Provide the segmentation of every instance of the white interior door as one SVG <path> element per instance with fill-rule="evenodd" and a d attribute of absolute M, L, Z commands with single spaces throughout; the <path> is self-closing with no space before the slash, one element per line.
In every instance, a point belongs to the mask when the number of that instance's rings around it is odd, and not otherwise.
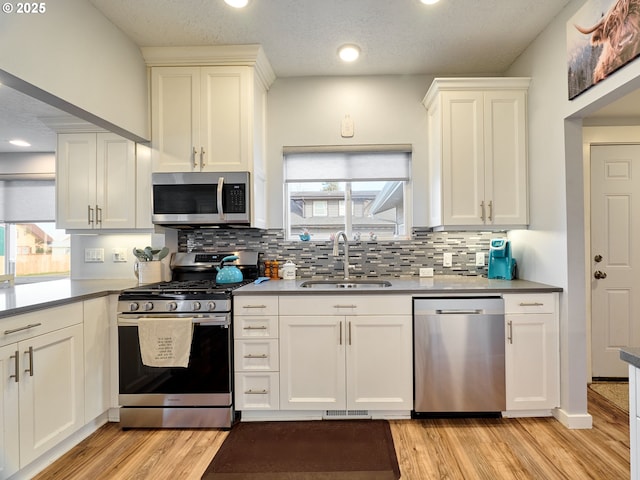
<path fill-rule="evenodd" d="M 619 347 L 640 345 L 640 269 L 639 265 L 640 213 L 640 145 L 593 145 L 591 149 L 591 261 L 592 309 L 592 377 L 628 377 L 627 365 L 619 359 Z"/>

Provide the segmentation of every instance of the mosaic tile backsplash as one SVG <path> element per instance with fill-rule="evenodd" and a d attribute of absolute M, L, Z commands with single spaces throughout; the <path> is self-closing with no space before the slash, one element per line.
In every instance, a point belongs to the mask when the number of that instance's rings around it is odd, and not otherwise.
<path fill-rule="evenodd" d="M 413 229 L 411 240 L 349 240 L 350 264 L 356 267 L 349 272 L 352 277 L 374 277 L 378 276 L 403 277 L 418 276 L 420 267 L 433 267 L 435 275 L 444 274 L 451 275 L 486 276 L 490 242 L 492 238 L 504 237 L 505 233 L 487 232 L 434 232 L 427 230 Z M 329 241 L 298 241 L 286 240 L 284 231 L 279 229 L 265 230 L 239 229 L 201 230 L 179 230 L 178 235 L 178 251 L 191 252 L 202 252 L 252 250 L 260 251 L 260 264 L 267 260 L 277 260 L 281 265 L 290 260 L 297 265 L 297 277 L 307 279 L 338 278 L 343 277 L 343 244 L 339 248 L 339 256 L 332 256 L 333 243 Z M 485 267 L 475 267 L 475 252 L 485 252 Z M 451 252 L 453 256 L 452 267 L 442 267 L 444 252 Z"/>

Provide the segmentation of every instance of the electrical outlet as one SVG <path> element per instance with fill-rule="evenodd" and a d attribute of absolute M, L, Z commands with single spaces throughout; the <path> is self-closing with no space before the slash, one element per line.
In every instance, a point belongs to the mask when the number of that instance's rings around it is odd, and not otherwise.
<path fill-rule="evenodd" d="M 116 263 L 127 262 L 126 253 L 126 249 L 124 248 L 114 248 L 112 251 L 112 258 L 114 263 Z"/>
<path fill-rule="evenodd" d="M 419 270 L 419 276 L 422 277 L 433 277 L 434 272 L 432 267 L 421 267 Z"/>
<path fill-rule="evenodd" d="M 475 259 L 475 266 L 484 266 L 485 264 L 485 253 L 483 252 L 476 252 Z"/>
<path fill-rule="evenodd" d="M 443 267 L 452 267 L 452 255 L 454 255 L 450 252 L 445 252 L 443 255 Z"/>

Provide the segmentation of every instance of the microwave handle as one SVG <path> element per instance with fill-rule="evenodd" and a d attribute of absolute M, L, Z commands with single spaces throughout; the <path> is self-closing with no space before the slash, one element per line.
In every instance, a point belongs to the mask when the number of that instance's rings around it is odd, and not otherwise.
<path fill-rule="evenodd" d="M 219 215 L 220 220 L 224 220 L 225 218 L 223 207 L 222 198 L 223 200 L 223 191 L 224 177 L 219 177 L 218 181 L 217 192 L 217 204 Z"/>

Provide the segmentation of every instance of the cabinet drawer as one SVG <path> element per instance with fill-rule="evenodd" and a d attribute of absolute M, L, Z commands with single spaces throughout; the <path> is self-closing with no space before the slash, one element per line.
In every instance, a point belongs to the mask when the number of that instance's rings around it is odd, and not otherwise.
<path fill-rule="evenodd" d="M 234 308 L 234 316 L 251 315 L 278 315 L 278 296 L 233 296 Z"/>
<path fill-rule="evenodd" d="M 76 324 L 83 322 L 83 302 L 77 302 L 67 305 L 45 309 L 29 313 L 0 319 L 0 346 L 2 346 L 20 341 L 67 327 Z"/>
<path fill-rule="evenodd" d="M 291 315 L 302 316 L 311 315 L 315 316 L 322 315 L 412 315 L 412 298 L 408 295 L 368 295 L 343 295 L 281 296 L 279 305 L 280 315 Z"/>
<path fill-rule="evenodd" d="M 273 316 L 248 315 L 244 316 L 234 316 L 234 337 L 237 338 L 265 338 L 269 337 L 274 338 L 278 338 L 278 316 Z"/>
<path fill-rule="evenodd" d="M 236 371 L 277 371 L 279 367 L 278 340 L 274 339 L 266 339 L 262 340 L 240 340 L 235 342 L 235 348 L 234 357 L 235 363 L 234 367 Z"/>
<path fill-rule="evenodd" d="M 557 294 L 549 293 L 546 294 L 542 293 L 540 294 L 507 294 L 503 295 L 505 306 L 505 313 L 554 313 L 556 310 L 556 302 Z"/>
<path fill-rule="evenodd" d="M 246 410 L 279 410 L 279 375 L 276 371 L 272 373 L 237 373 L 235 376 L 235 409 L 239 411 Z"/>

